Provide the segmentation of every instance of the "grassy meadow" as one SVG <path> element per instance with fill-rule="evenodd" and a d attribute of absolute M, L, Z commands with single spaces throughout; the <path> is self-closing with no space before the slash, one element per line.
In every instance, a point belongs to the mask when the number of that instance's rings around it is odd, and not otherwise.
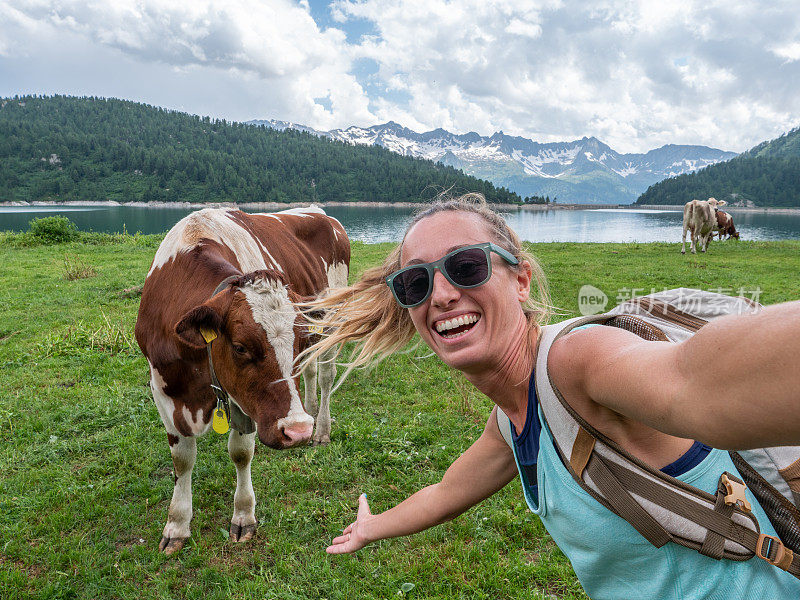
<path fill-rule="evenodd" d="M 0 234 L 0 568 L 0 594 L 4 599 L 35 598 L 369 599 L 374 598 L 585 599 L 568 562 L 526 508 L 518 481 L 453 522 L 409 538 L 380 542 L 352 556 L 329 557 L 323 549 L 354 518 L 358 494 L 366 491 L 374 512 L 382 511 L 421 487 L 436 481 L 453 459 L 480 434 L 491 404 L 422 350 L 397 356 L 368 371 L 355 372 L 332 400 L 335 421 L 331 445 L 277 452 L 258 445 L 252 469 L 260 527 L 253 541 L 237 545 L 227 540 L 236 474 L 227 454 L 226 439 L 212 433 L 200 439 L 193 481 L 194 502 L 193 537 L 182 552 L 167 559 L 157 549 L 173 488 L 172 466 L 165 433 L 148 389 L 146 363 L 132 336 L 141 285 L 161 237 L 81 234 L 72 242 L 45 245 L 27 234 Z M 800 298 L 800 242 L 712 242 L 709 255 L 681 256 L 678 244 L 532 244 L 549 278 L 554 303 L 569 317 L 577 313 L 578 288 L 587 283 L 604 291 L 613 303 L 637 287 L 640 293 L 680 286 L 756 293 L 764 304 Z M 391 246 L 353 243 L 352 277 L 381 259 Z"/>

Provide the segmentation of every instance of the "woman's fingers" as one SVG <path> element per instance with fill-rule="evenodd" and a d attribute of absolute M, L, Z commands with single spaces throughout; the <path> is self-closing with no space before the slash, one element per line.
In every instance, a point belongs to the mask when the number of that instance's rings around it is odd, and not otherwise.
<path fill-rule="evenodd" d="M 356 534 L 352 533 L 343 533 L 343 535 L 339 536 L 333 540 L 331 545 L 325 551 L 331 554 L 337 554 L 353 552 L 363 547 L 366 544 L 358 538 Z"/>
<path fill-rule="evenodd" d="M 335 539 L 332 544 L 332 545 L 326 548 L 326 552 L 329 554 L 339 554 L 346 553 L 349 551 L 345 547 L 343 543 L 337 543 L 337 540 Z"/>
<path fill-rule="evenodd" d="M 368 518 L 372 516 L 367 501 L 366 494 L 362 494 L 359 498 L 359 503 L 356 521 L 346 527 L 341 535 L 333 539 L 331 544 L 325 551 L 330 554 L 338 554 L 354 552 L 365 546 L 367 542 L 359 534 L 359 524 Z"/>
<path fill-rule="evenodd" d="M 368 503 L 366 494 L 361 494 L 359 498 L 359 503 L 357 517 L 357 522 L 363 518 L 371 515 Z"/>
<path fill-rule="evenodd" d="M 353 527 L 356 523 L 352 523 L 352 524 L 345 528 L 341 535 L 336 537 L 332 540 L 332 544 L 342 543 L 348 539 L 352 531 Z"/>

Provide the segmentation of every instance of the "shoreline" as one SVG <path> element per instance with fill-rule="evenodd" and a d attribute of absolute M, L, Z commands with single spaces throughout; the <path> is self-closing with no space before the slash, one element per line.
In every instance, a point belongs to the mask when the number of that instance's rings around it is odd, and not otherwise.
<path fill-rule="evenodd" d="M 27 207 L 68 206 L 125 207 L 159 209 L 164 208 L 192 209 L 213 208 L 238 208 L 256 210 L 278 210 L 305 207 L 315 204 L 324 208 L 329 207 L 415 208 L 427 204 L 422 202 L 318 202 L 266 203 L 235 203 L 231 202 L 217 203 L 165 202 L 136 202 L 124 203 L 108 200 L 110 201 L 68 201 L 64 202 L 38 201 L 29 202 L 25 201 L 0 202 L 0 207 Z M 683 205 L 586 204 L 562 204 L 558 203 L 545 205 L 537 204 L 522 205 L 512 204 L 492 204 L 491 206 L 507 211 L 515 210 L 524 211 L 573 210 L 633 210 L 682 211 Z M 751 207 L 725 206 L 725 212 L 788 214 L 800 214 L 800 207 Z"/>

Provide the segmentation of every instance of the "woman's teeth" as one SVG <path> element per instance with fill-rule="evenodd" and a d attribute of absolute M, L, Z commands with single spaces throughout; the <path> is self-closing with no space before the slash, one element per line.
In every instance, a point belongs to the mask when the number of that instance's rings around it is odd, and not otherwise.
<path fill-rule="evenodd" d="M 457 336 L 472 328 L 479 319 L 479 315 L 472 314 L 468 315 L 464 315 L 451 319 L 439 322 L 435 324 L 436 331 L 444 338 L 449 339 Z"/>

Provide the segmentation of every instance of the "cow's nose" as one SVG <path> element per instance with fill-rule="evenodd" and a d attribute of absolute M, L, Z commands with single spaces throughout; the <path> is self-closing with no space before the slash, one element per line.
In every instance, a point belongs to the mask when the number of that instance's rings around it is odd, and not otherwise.
<path fill-rule="evenodd" d="M 313 420 L 312 423 L 296 423 L 289 426 L 281 427 L 281 432 L 284 437 L 284 446 L 289 447 L 294 446 L 308 441 L 312 435 L 313 429 Z"/>

